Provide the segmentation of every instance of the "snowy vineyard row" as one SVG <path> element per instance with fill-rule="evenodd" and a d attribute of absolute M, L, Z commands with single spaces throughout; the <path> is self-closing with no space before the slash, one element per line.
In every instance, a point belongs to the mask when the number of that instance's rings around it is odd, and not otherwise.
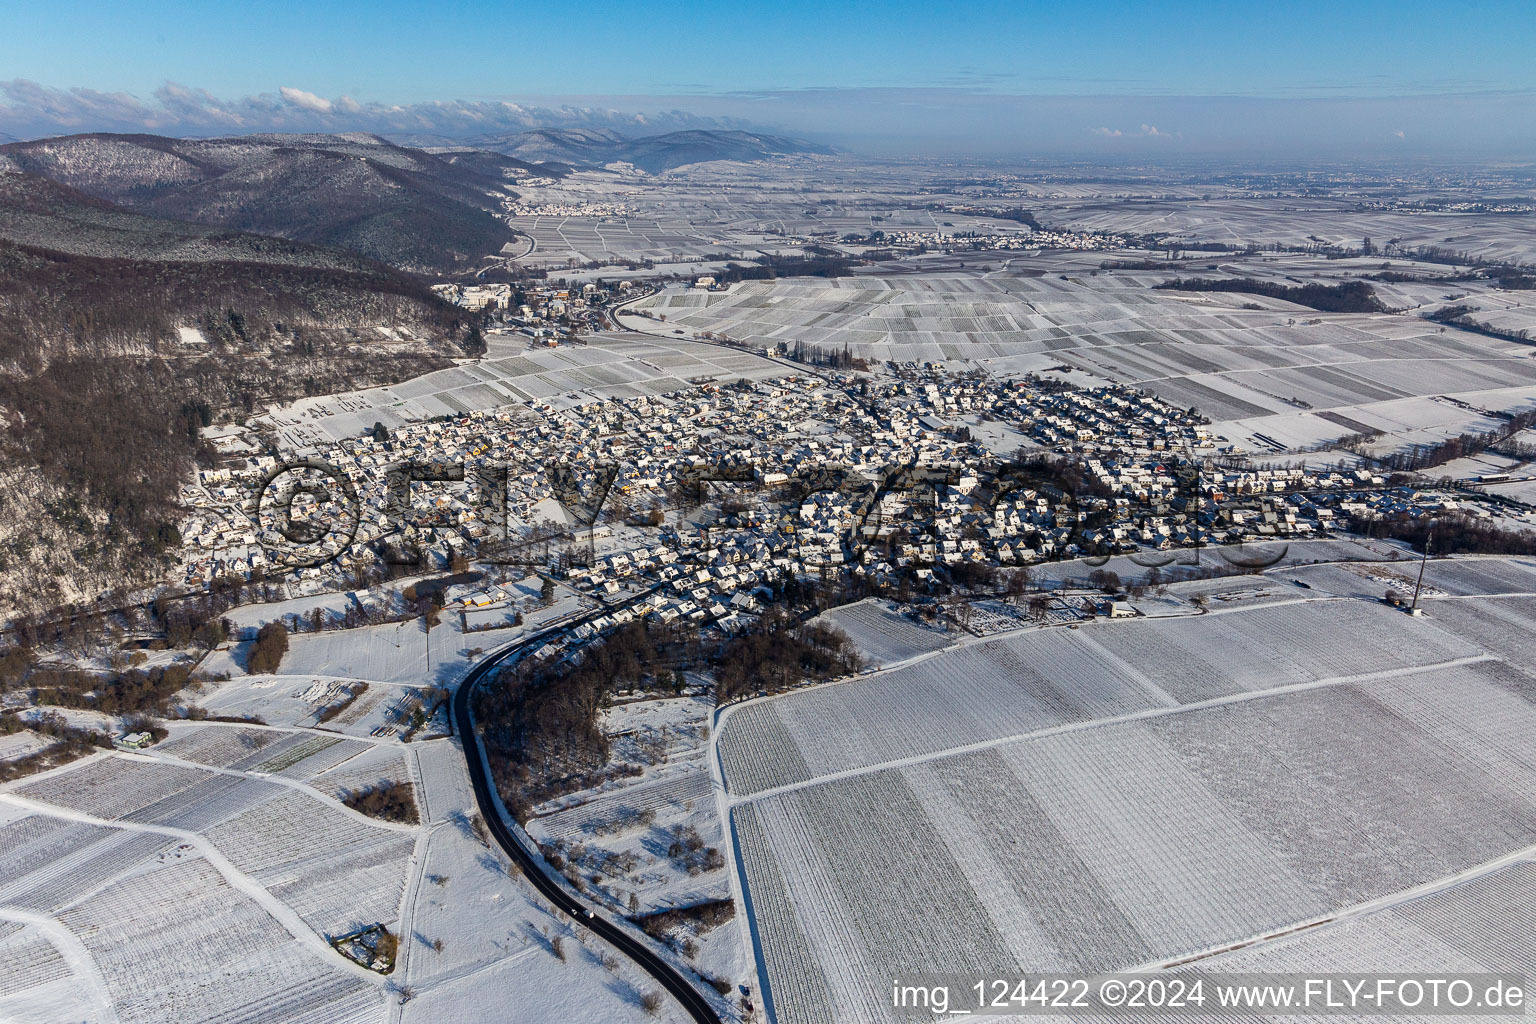
<path fill-rule="evenodd" d="M 826 613 L 825 619 L 845 632 L 868 661 L 876 665 L 885 665 L 948 646 L 954 640 L 937 631 L 919 626 L 881 604 L 873 601 L 864 601 Z"/>
<path fill-rule="evenodd" d="M 940 752 L 947 749 L 1058 726 L 1295 684 L 1436 664 L 1484 654 L 1483 648 L 1424 621 L 1411 620 L 1385 607 L 1332 601 L 1316 601 L 1186 618 L 1102 623 L 1078 630 L 1034 630 L 956 649 L 906 668 L 749 704 L 729 712 L 720 738 L 721 756 L 731 792 L 745 795 L 838 772 Z"/>
<path fill-rule="evenodd" d="M 1508 598 L 1483 603 L 1503 616 L 1473 637 L 1461 628 L 1464 602 L 1438 602 L 1428 622 L 1344 601 L 1261 608 L 1160 623 L 1038 633 L 945 653 L 914 669 L 742 705 L 728 716 L 720 754 L 733 793 L 749 794 L 794 781 L 810 784 L 732 807 L 732 822 L 771 996 L 780 1022 L 887 1021 L 885 985 L 904 972 L 1001 970 L 1112 971 L 1211 952 L 1470 871 L 1536 843 L 1536 679 L 1518 666 L 1486 657 L 1483 639 L 1507 631 L 1533 609 Z M 1536 920 L 1529 863 L 1343 925 L 1219 958 L 1210 969 L 1409 969 L 1455 963 L 1465 970 L 1529 970 L 1534 955 L 1521 938 Z M 1157 708 L 1155 688 L 1181 701 L 1256 691 L 1244 699 L 944 754 L 959 743 L 1012 735 L 1019 722 L 1104 716 L 1128 704 Z M 1188 673 L 1156 672 L 1145 657 L 1186 643 L 1193 648 Z M 1286 682 L 1366 676 L 1317 688 L 1261 693 Z M 990 687 L 992 703 L 985 718 L 960 699 Z M 873 770 L 814 784 L 830 765 Z M 879 769 L 916 751 L 937 755 Z M 1050 663 L 1048 691 L 1034 669 Z M 1261 672 L 1220 671 L 1246 662 Z"/>

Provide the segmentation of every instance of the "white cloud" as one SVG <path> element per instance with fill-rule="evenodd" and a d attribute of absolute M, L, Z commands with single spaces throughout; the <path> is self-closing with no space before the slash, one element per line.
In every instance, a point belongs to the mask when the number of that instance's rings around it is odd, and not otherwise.
<path fill-rule="evenodd" d="M 1133 137 L 1158 138 L 1182 138 L 1182 134 L 1161 130 L 1155 126 L 1147 123 L 1141 123 L 1137 131 L 1128 133 Z M 1117 128 L 1101 127 L 1088 128 L 1090 133 L 1101 137 L 1116 138 L 1125 137 L 1127 132 Z"/>
<path fill-rule="evenodd" d="M 333 108 L 332 102 L 317 95 L 300 89 L 285 86 L 280 88 L 280 93 L 285 100 L 294 105 L 305 109 L 321 113 L 329 113 Z"/>
<path fill-rule="evenodd" d="M 105 93 L 84 89 L 56 89 L 21 79 L 0 82 L 0 132 L 19 138 L 34 138 L 85 131 L 149 132 L 190 136 L 243 132 L 333 132 L 416 133 L 453 138 L 510 133 L 541 127 L 602 127 L 633 135 L 690 128 L 753 128 L 751 124 L 734 117 L 705 117 L 673 109 L 648 116 L 588 106 L 535 107 L 504 101 L 436 101 L 409 105 L 387 104 L 341 96 L 333 101 L 295 87 L 282 87 L 276 92 L 220 100 L 205 90 L 168 82 L 146 100 L 126 93 Z"/>

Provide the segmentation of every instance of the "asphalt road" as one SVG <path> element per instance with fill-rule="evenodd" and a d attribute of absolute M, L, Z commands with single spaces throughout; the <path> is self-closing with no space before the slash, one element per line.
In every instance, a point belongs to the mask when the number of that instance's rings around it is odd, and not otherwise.
<path fill-rule="evenodd" d="M 570 626 L 549 628 L 481 660 L 463 679 L 453 698 L 453 717 L 465 751 L 470 776 L 480 813 L 496 841 L 545 899 L 639 965 L 678 1000 L 698 1024 L 721 1024 L 721 1018 L 684 976 L 619 925 L 612 923 L 576 899 L 544 872 L 535 853 L 526 848 L 508 828 L 497 807 L 478 735 L 474 730 L 469 701 L 472 690 L 499 664 L 519 653 L 523 648 L 554 636 Z"/>

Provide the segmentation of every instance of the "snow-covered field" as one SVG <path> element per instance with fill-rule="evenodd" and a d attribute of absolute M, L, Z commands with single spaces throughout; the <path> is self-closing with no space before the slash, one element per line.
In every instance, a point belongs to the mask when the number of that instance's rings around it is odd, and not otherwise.
<path fill-rule="evenodd" d="M 1206 965 L 1209 970 L 1223 972 L 1279 972 L 1312 969 L 1322 962 L 1339 971 L 1369 971 L 1381 963 L 1391 963 L 1408 972 L 1470 972 L 1491 970 L 1530 977 L 1536 974 L 1536 945 L 1529 940 L 1536 917 L 1536 860 L 1525 858 L 1495 869 L 1455 887 L 1433 891 L 1385 909 L 1368 912 L 1330 928 L 1311 930 L 1212 958 Z"/>
<path fill-rule="evenodd" d="M 906 667 L 781 698 L 750 702 L 727 711 L 722 719 L 719 755 L 732 793 L 749 794 L 938 751 L 1068 725 L 1318 680 L 1442 662 L 1480 654 L 1480 649 L 1425 622 L 1415 622 L 1381 605 L 1297 599 L 1293 604 L 1272 603 L 1244 610 L 1065 629 L 1024 630 L 984 642 L 967 644 Z"/>
<path fill-rule="evenodd" d="M 1294 598 L 1240 603 L 1198 615 L 1084 623 L 1078 628 L 1031 629 L 946 650 L 902 668 L 734 706 L 723 713 L 715 739 L 734 844 L 749 902 L 753 938 L 777 1021 L 886 1021 L 889 979 L 905 975 L 1103 971 L 1154 966 L 1260 941 L 1199 968 L 1240 969 L 1529 969 L 1531 945 L 1513 953 L 1497 935 L 1536 926 L 1528 883 L 1536 864 L 1500 866 L 1536 854 L 1536 681 L 1519 655 L 1536 625 L 1531 559 L 1472 559 L 1431 562 L 1429 577 L 1439 589 L 1418 620 L 1380 604 L 1378 583 L 1334 566 L 1305 569 L 1312 592 L 1275 578 Z M 1278 943 L 1266 936 L 1348 915 Z M 1371 596 L 1345 594 L 1349 580 L 1367 583 Z"/>
<path fill-rule="evenodd" d="M 409 423 L 466 412 L 547 402 L 558 407 L 598 400 L 660 394 L 681 389 L 689 378 L 760 378 L 781 372 L 777 364 L 749 353 L 729 352 L 671 336 L 653 337 L 625 333 L 595 334 L 584 337 L 582 346 L 538 347 L 520 334 L 492 333 L 489 339 L 493 349 L 485 359 L 435 371 L 392 385 L 353 392 L 301 399 L 267 415 L 286 448 L 297 449 L 362 435 L 380 421 L 392 430 Z"/>
<path fill-rule="evenodd" d="M 454 616 L 427 637 L 419 622 L 294 636 L 278 675 L 246 676 L 231 650 L 217 652 L 200 669 L 213 678 L 190 696 L 211 714 L 259 721 L 172 721 L 167 739 L 139 753 L 106 753 L 0 787 L 0 1020 L 45 1024 L 68 1020 L 279 1024 L 418 1020 L 650 1020 L 641 1002 L 660 986 L 572 922 L 552 915 L 499 851 L 480 842 L 464 755 L 442 712 L 404 744 L 404 723 L 431 683 L 455 683 L 482 649 L 491 649 L 571 610 L 557 603 L 529 617 L 532 625 L 463 635 Z M 618 745 L 654 754 L 657 771 L 646 799 L 677 808 L 657 826 L 694 822 L 723 844 L 704 757 L 708 703 L 697 697 L 637 704 L 609 712 Z M 662 855 L 645 896 L 671 906 L 730 894 L 721 867 L 695 878 Z M 354 963 L 329 945 L 328 939 L 381 923 L 401 938 L 396 969 L 387 977 Z M 346 796 L 386 781 L 411 785 L 421 822 L 407 825 L 368 817 L 343 805 Z M 698 965 L 722 977 L 752 978 L 739 918 L 698 953 Z M 248 627 L 292 608 L 256 606 L 235 612 Z M 686 1013 L 668 996 L 654 1019 L 682 1022 Z M 322 724 L 317 715 L 352 695 L 357 697 Z"/>
<path fill-rule="evenodd" d="M 667 289 L 636 304 L 665 319 L 664 329 L 717 334 L 758 347 L 803 344 L 829 352 L 845 350 L 874 362 L 933 361 L 982 367 L 994 374 L 1036 373 L 1064 365 L 1097 378 L 1145 387 L 1178 406 L 1195 407 L 1214 422 L 1216 433 L 1254 453 L 1309 450 L 1355 432 L 1386 431 L 1392 446 L 1437 441 L 1467 430 L 1486 430 L 1497 421 L 1470 408 L 1511 411 L 1531 408 L 1536 366 L 1525 344 L 1441 329 L 1416 313 L 1326 314 L 1279 300 L 1244 294 L 1153 290 L 1174 275 L 1172 268 L 1082 276 L 1063 253 L 1013 259 L 1008 270 L 904 268 L 903 274 L 862 273 L 832 281 L 792 280 L 738 283 L 727 290 Z M 1296 255 L 1249 257 L 1230 255 L 1202 270 L 1291 284 L 1305 276 L 1327 284 L 1376 269 L 1362 264 L 1325 266 L 1313 257 Z M 1506 305 L 1494 290 L 1475 288 L 1477 308 L 1499 311 Z M 1409 307 L 1431 301 L 1420 295 Z"/>
<path fill-rule="evenodd" d="M 1165 579 L 1175 579 L 1181 573 L 1198 567 L 1226 568 L 1229 564 L 1223 556 L 1224 551 L 1239 561 L 1258 557 L 1277 558 L 1276 568 L 1342 561 L 1408 559 L 1413 553 L 1393 542 L 1346 537 L 1324 539 L 1295 540 L 1237 545 L 1213 545 L 1196 552 L 1188 550 L 1165 553 L 1177 556 L 1174 561 L 1159 570 Z M 1112 556 L 1100 566 L 1081 559 L 1037 563 L 1030 567 L 1032 579 L 1040 586 L 1060 586 L 1072 581 L 1085 582 L 1096 567 L 1101 567 L 1129 581 L 1143 578 L 1148 571 L 1145 554 L 1138 553 L 1141 563 L 1129 555 Z M 1204 585 L 1219 587 L 1246 585 L 1239 579 L 1223 578 Z"/>
<path fill-rule="evenodd" d="M 616 917 L 643 915 L 734 899 L 723 851 L 727 843 L 707 759 L 708 723 L 714 704 L 704 695 L 636 700 L 606 710 L 601 724 L 610 737 L 615 760 L 640 766 L 640 774 L 614 780 L 597 789 L 578 792 L 543 806 L 527 826 L 531 837 L 550 847 L 582 876 L 585 897 L 605 906 Z M 666 954 L 683 968 L 756 989 L 743 917 L 737 912 L 729 921 L 705 929 L 687 924 L 671 931 L 675 941 L 665 947 Z"/>
<path fill-rule="evenodd" d="M 626 959 L 618 957 L 567 918 L 554 916 L 498 849 L 481 844 L 471 824 L 475 804 L 457 738 L 419 744 L 418 756 L 427 818 L 427 834 L 417 877 L 407 904 L 409 927 L 397 976 L 414 994 L 399 1010 L 404 1024 L 491 1020 L 528 1024 L 557 1020 L 604 1022 L 648 1019 L 640 1004 L 641 997 L 660 988 Z M 655 1019 L 676 1024 L 689 1019 L 680 1007 L 668 998 Z"/>
<path fill-rule="evenodd" d="M 632 1020 L 654 984 L 627 963 L 604 962 L 601 945 L 549 917 L 501 858 L 474 838 L 469 816 L 475 807 L 457 741 L 427 738 L 447 725 L 441 714 L 408 745 L 398 741 L 411 702 L 424 694 L 427 636 L 412 622 L 414 659 L 388 641 L 396 626 L 297 636 L 279 675 L 247 676 L 235 666 L 230 680 L 205 683 L 195 700 L 213 714 L 256 717 L 268 724 L 198 721 L 170 723 L 171 736 L 140 754 L 105 753 L 0 788 L 0 1018 L 9 1022 L 130 1021 L 380 1022 L 411 1015 L 537 1021 L 572 1005 L 591 1011 L 590 1019 Z M 402 937 L 399 965 L 389 978 L 365 969 L 336 952 L 326 940 L 379 923 Z M 412 826 L 369 818 L 342 805 L 343 797 L 385 781 L 411 784 L 423 822 Z M 463 635 L 447 623 L 431 635 L 433 667 L 456 679 L 479 646 L 503 643 L 521 629 Z M 316 714 L 354 692 L 359 696 L 321 727 Z M 544 929 L 564 937 L 565 962 L 555 957 Z M 664 1003 L 660 1019 L 682 1019 L 679 1007 Z"/>
<path fill-rule="evenodd" d="M 0 942 L 0 1018 L 19 1021 L 98 1020 L 141 1021 L 379 1021 L 387 998 L 379 979 L 339 956 L 323 941 L 353 919 L 394 924 L 399 916 L 399 886 L 409 863 L 409 850 L 354 879 L 351 889 L 302 890 L 293 883 L 294 868 L 302 863 L 306 880 L 335 877 L 348 858 L 337 824 L 376 849 L 411 830 L 391 830 L 299 790 L 243 774 L 138 757 L 104 754 L 0 791 L 0 921 L 22 925 L 24 930 Z M 240 823 L 260 816 L 268 827 L 241 829 Z"/>
<path fill-rule="evenodd" d="M 439 739 L 405 748 L 285 730 L 206 724 L 176 727 L 172 738 L 143 756 L 104 755 L 0 791 L 0 1020 L 46 1024 L 64 1021 L 378 1022 L 420 1019 L 543 1021 L 573 1013 L 582 1020 L 627 1020 L 645 1017 L 639 1001 L 657 985 L 567 921 L 552 917 L 499 851 L 480 844 L 469 821 L 475 807 L 457 740 Z M 320 795 L 347 776 L 361 785 L 381 774 L 415 781 L 425 822 L 420 826 L 393 825 L 365 818 Z M 329 948 L 325 939 L 382 921 L 402 937 L 399 964 L 389 979 L 363 969 Z M 273 755 L 300 758 L 270 776 Z M 658 1020 L 687 1019 L 669 1001 Z"/>
<path fill-rule="evenodd" d="M 817 621 L 837 627 L 847 634 L 870 667 L 885 666 L 949 646 L 955 639 L 938 630 L 921 625 L 897 612 L 890 602 L 869 599 L 824 613 Z"/>

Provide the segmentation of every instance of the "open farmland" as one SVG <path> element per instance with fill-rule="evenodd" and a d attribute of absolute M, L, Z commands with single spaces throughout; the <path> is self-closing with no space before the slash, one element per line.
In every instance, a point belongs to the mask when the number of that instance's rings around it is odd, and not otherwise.
<path fill-rule="evenodd" d="M 391 431 L 408 423 L 508 406 L 549 405 L 566 407 L 601 399 L 653 396 L 684 389 L 691 380 L 756 379 L 781 373 L 783 369 L 761 357 L 686 340 L 618 332 L 584 335 L 582 345 L 537 346 L 523 335 L 492 335 L 497 343 L 487 358 L 423 375 L 395 385 L 301 400 L 271 413 L 269 422 L 287 447 L 297 449 L 358 436 L 381 422 Z"/>
<path fill-rule="evenodd" d="M 582 1019 L 626 1019 L 637 1014 L 649 980 L 631 964 L 612 969 L 569 921 L 557 920 L 530 890 L 510 883 L 511 866 L 497 848 L 484 846 L 471 822 L 477 811 L 458 741 L 442 738 L 410 743 L 289 726 L 185 721 L 169 723 L 170 737 L 138 754 L 104 753 L 0 787 L 0 1020 L 44 1024 L 65 1020 L 279 1024 L 382 1024 L 387 1020 L 498 1019 L 534 1024 L 573 1011 Z M 401 938 L 394 971 L 386 977 L 341 955 L 328 940 L 380 923 Z M 421 825 L 370 818 L 341 804 L 343 796 L 387 781 L 410 784 Z M 308 677 L 276 676 L 233 680 L 220 685 L 270 703 L 250 705 L 268 715 L 285 704 L 289 688 L 314 685 Z M 715 824 L 709 779 L 695 755 L 687 792 L 664 780 L 679 808 L 696 806 L 700 825 Z M 682 874 L 677 895 L 725 892 L 725 872 L 717 870 L 694 886 Z M 716 970 L 743 971 L 733 940 Z M 577 1002 L 568 999 L 573 977 L 585 979 Z M 680 1022 L 681 1010 L 669 1005 L 658 1019 Z M 550 936 L 561 937 L 564 955 L 556 957 Z"/>
<path fill-rule="evenodd" d="M 9 1020 L 57 1020 L 54 978 L 65 979 L 93 1018 L 109 1005 L 120 1021 L 207 1020 L 377 1021 L 385 995 L 369 975 L 330 951 L 322 932 L 305 925 L 313 906 L 304 898 L 286 900 L 233 862 L 225 849 L 196 830 L 218 831 L 213 823 L 291 793 L 291 828 L 314 830 L 313 799 L 257 779 L 110 757 L 96 758 L 0 795 L 0 819 L 20 813 L 0 827 L 0 920 L 24 923 L 26 956 L 13 960 L 0 942 L 0 1015 Z M 315 831 L 308 831 L 302 855 L 323 872 L 331 860 L 314 846 Z M 398 917 L 398 893 L 385 915 Z"/>
<path fill-rule="evenodd" d="M 710 254 L 752 252 L 773 246 L 766 223 L 728 227 L 703 221 L 695 223 L 680 212 L 658 211 L 659 217 L 573 217 L 539 216 L 509 218 L 508 224 L 533 240 L 533 248 L 519 262 L 530 267 L 565 268 L 573 261 L 579 264 L 654 263 L 701 260 Z"/>
<path fill-rule="evenodd" d="M 1474 644 L 1367 603 L 1316 600 L 1078 630 L 1028 630 L 980 643 L 970 643 L 913 665 L 776 700 L 751 702 L 728 712 L 720 757 L 732 793 L 749 794 L 1016 735 L 1270 689 L 1397 668 L 1441 664 L 1484 653 Z M 1351 644 L 1341 646 L 1337 638 L 1347 631 Z"/>
<path fill-rule="evenodd" d="M 1327 929 L 1310 931 L 1215 957 L 1205 962 L 1206 970 L 1224 972 L 1305 970 L 1321 963 L 1340 971 L 1368 971 L 1381 962 L 1397 963 L 1403 970 L 1428 972 L 1493 970 L 1531 976 L 1536 970 L 1536 947 L 1528 941 L 1536 916 L 1536 860 L 1521 859 L 1453 888 L 1429 892 L 1386 909 L 1367 913 Z"/>
<path fill-rule="evenodd" d="M 680 264 L 686 274 L 689 264 L 721 255 L 745 260 L 764 253 L 796 253 L 809 238 L 834 239 L 850 234 L 866 235 L 874 230 L 937 233 L 971 232 L 1026 236 L 1030 228 L 1016 221 L 928 208 L 933 196 L 912 188 L 909 179 L 872 193 L 864 179 L 844 189 L 827 179 L 834 170 L 822 161 L 789 161 L 782 164 L 732 167 L 721 165 L 671 175 L 663 188 L 640 179 L 618 179 L 604 172 L 580 171 L 554 182 L 520 188 L 524 204 L 580 204 L 619 200 L 633 211 L 629 215 L 580 213 L 512 216 L 508 225 L 533 240 L 533 247 L 517 258 L 518 264 L 555 272 L 576 265 Z M 822 180 L 812 185 L 806 172 Z"/>
<path fill-rule="evenodd" d="M 334 734 L 253 724 L 178 722 L 165 740 L 142 753 L 102 753 L 0 788 L 0 1019 L 49 1022 L 65 1018 L 139 1021 L 378 1022 L 390 1001 L 384 977 L 342 956 L 327 940 L 367 926 L 402 927 L 422 828 L 370 819 L 338 802 L 348 792 L 384 779 L 413 782 L 411 751 L 398 743 L 350 739 Z"/>
<path fill-rule="evenodd" d="M 1162 270 L 1083 271 L 1076 258 L 1050 253 L 958 269 L 925 269 L 919 260 L 900 272 L 878 271 L 832 280 L 745 281 L 725 291 L 667 290 L 640 303 L 666 319 L 666 328 L 718 334 L 753 347 L 804 345 L 828 353 L 844 351 L 875 362 L 936 361 L 959 367 L 972 363 L 1000 375 L 1043 371 L 1063 365 L 1096 378 L 1141 386 L 1182 407 L 1194 407 L 1217 424 L 1218 432 L 1246 449 L 1267 452 L 1313 448 L 1348 434 L 1375 431 L 1390 433 L 1396 443 L 1433 441 L 1468 430 L 1488 430 L 1496 420 L 1478 411 L 1528 409 L 1536 368 L 1531 346 L 1435 325 L 1411 310 L 1400 313 L 1321 313 L 1289 302 L 1238 293 L 1180 292 L 1152 288 L 1175 277 L 1253 277 L 1281 284 L 1330 283 L 1366 274 L 1365 261 L 1342 267 L 1305 256 L 1223 257 L 1220 263 L 1183 262 Z M 1476 293 L 1476 306 L 1500 309 L 1513 303 L 1486 289 Z M 1429 290 L 1394 296 L 1411 307 L 1430 303 Z"/>
<path fill-rule="evenodd" d="M 776 1021 L 886 1021 L 889 978 L 920 973 L 1101 972 L 1193 961 L 1183 969 L 1404 970 L 1455 963 L 1468 970 L 1519 969 L 1528 959 L 1481 935 L 1488 916 L 1530 928 L 1529 869 L 1503 865 L 1536 854 L 1536 682 L 1505 637 L 1530 636 L 1529 561 L 1484 558 L 1435 563 L 1445 588 L 1418 620 L 1365 598 L 1333 594 L 1321 566 L 1294 601 L 1237 606 L 1204 614 L 1026 630 L 953 648 L 895 670 L 736 705 L 724 713 L 715 737 L 736 852 Z M 1452 959 L 1416 953 L 1404 937 L 1421 930 Z M 1302 939 L 1268 938 L 1313 923 Z"/>
<path fill-rule="evenodd" d="M 819 621 L 845 631 L 869 666 L 883 666 L 942 649 L 954 642 L 953 638 L 934 628 L 923 626 L 900 614 L 888 603 L 871 599 L 838 608 L 825 614 Z"/>
<path fill-rule="evenodd" d="M 1220 242 L 1238 246 L 1279 242 L 1300 245 L 1317 240 L 1345 246 L 1357 246 L 1364 237 L 1397 239 L 1403 247 L 1442 246 L 1485 259 L 1526 262 L 1536 258 L 1536 219 L 1529 215 L 1514 217 L 1478 217 L 1450 211 L 1433 213 L 1383 210 L 1359 210 L 1355 198 L 1346 198 L 1238 196 L 1219 198 L 1193 196 L 1189 201 L 1142 201 L 1133 205 L 1110 201 L 1053 204 L 1049 216 L 1052 222 L 1082 230 L 1111 230 L 1129 232 L 1165 232 L 1183 239 Z"/>

